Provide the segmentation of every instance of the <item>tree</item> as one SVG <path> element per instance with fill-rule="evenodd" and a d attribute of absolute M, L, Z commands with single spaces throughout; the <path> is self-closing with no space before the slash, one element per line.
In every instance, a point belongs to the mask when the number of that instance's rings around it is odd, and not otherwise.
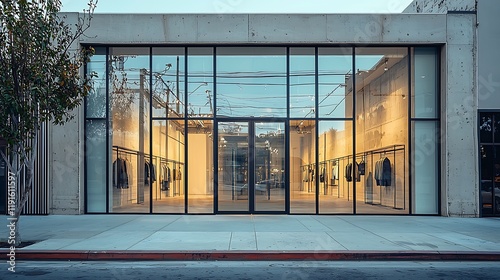
<path fill-rule="evenodd" d="M 89 0 L 88 7 L 79 17 L 76 24 L 66 23 L 66 17 L 59 13 L 62 4 L 60 0 L 0 0 L 0 70 L 0 138 L 7 146 L 6 154 L 0 151 L 9 171 L 10 183 L 15 182 L 16 189 L 8 187 L 8 210 L 9 218 L 15 229 L 15 239 L 9 234 L 9 245 L 12 238 L 17 245 L 20 241 L 18 226 L 19 217 L 33 186 L 34 168 L 37 152 L 37 141 L 42 125 L 50 123 L 61 125 L 74 118 L 70 111 L 79 106 L 84 98 L 91 89 L 91 76 L 81 76 L 81 67 L 93 53 L 93 48 L 80 48 L 76 43 L 78 38 L 90 27 L 90 22 L 98 0 Z"/>

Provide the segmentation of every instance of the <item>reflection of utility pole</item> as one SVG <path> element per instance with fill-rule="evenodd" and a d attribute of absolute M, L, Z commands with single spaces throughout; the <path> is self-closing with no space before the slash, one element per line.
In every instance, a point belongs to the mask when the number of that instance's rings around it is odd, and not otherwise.
<path fill-rule="evenodd" d="M 210 107 L 210 111 L 213 117 L 214 113 L 212 103 L 211 97 L 210 94 L 211 91 L 210 90 L 206 90 L 207 98 L 208 98 L 208 102 Z"/>
<path fill-rule="evenodd" d="M 176 79 L 176 95 L 177 99 L 176 104 L 176 111 L 179 115 L 180 111 L 180 104 L 179 87 L 179 56 L 177 56 L 177 62 Z"/>

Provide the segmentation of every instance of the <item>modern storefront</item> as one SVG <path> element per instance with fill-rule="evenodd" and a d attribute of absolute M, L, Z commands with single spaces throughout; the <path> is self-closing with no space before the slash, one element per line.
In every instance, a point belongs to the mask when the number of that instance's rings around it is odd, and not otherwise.
<path fill-rule="evenodd" d="M 439 214 L 439 76 L 440 46 L 359 47 L 331 46 L 273 46 L 257 45 L 251 46 L 149 46 L 97 46 L 95 55 L 86 67 L 87 73 L 96 73 L 95 89 L 86 100 L 85 200 L 87 213 L 254 213 L 331 214 Z"/>
<path fill-rule="evenodd" d="M 498 127 L 500 102 L 498 38 L 494 36 L 499 6 L 495 0 L 434 1 L 417 0 L 400 14 L 96 14 L 85 36 L 75 43 L 74 50 L 91 47 L 97 51 L 82 71 L 82 75 L 95 73 L 94 89 L 75 112 L 75 118 L 63 126 L 48 126 L 44 138 L 41 159 L 35 171 L 37 183 L 24 214 L 250 214 L 433 215 L 475 217 L 500 215 L 496 165 L 500 165 Z M 78 13 L 67 13 L 67 21 L 78 21 Z"/>

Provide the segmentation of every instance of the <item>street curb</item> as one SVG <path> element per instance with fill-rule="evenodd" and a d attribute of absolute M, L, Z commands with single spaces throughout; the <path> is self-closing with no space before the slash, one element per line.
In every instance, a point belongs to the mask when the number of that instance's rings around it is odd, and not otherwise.
<path fill-rule="evenodd" d="M 46 250 L 42 251 L 30 250 L 16 250 L 15 255 L 15 260 L 47 261 L 51 260 L 56 261 L 111 261 L 118 260 L 141 261 L 414 261 L 418 260 L 423 261 L 500 261 L 500 252 L 482 252 L 476 251 L 472 252 L 456 251 L 173 251 L 109 250 L 104 251 L 90 250 Z M 0 252 L 2 260 L 9 260 L 8 251 L 2 250 Z"/>

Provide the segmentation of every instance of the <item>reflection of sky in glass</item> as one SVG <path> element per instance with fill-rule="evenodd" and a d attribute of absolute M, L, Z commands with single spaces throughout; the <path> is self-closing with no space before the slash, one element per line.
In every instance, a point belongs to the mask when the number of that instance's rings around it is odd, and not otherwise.
<path fill-rule="evenodd" d="M 188 113 L 192 116 L 210 116 L 214 113 L 213 110 L 213 57 L 210 55 L 188 55 Z"/>
<path fill-rule="evenodd" d="M 346 117 L 346 99 L 351 100 L 353 95 L 346 95 L 346 76 L 352 72 L 352 55 L 320 55 L 318 59 L 319 90 L 318 103 L 319 117 L 340 118 L 351 117 L 350 115 Z"/>
<path fill-rule="evenodd" d="M 230 55 L 222 55 L 217 57 L 217 110 L 216 114 L 220 116 L 247 116 L 286 117 L 286 56 L 272 55 L 255 55 L 250 56 Z"/>
<path fill-rule="evenodd" d="M 199 116 L 210 117 L 214 112 L 219 116 L 245 117 L 249 116 L 262 117 L 286 117 L 286 61 L 285 48 L 277 48 L 274 54 L 259 54 L 258 48 L 252 55 L 238 55 L 237 51 L 233 54 L 217 55 L 217 101 L 218 109 L 214 108 L 213 67 L 213 57 L 210 48 L 206 48 L 210 53 L 188 55 L 188 112 L 190 116 Z M 334 118 L 351 118 L 350 111 L 346 112 L 346 106 L 350 106 L 351 94 L 345 91 L 352 85 L 346 85 L 346 80 L 353 71 L 351 55 L 324 55 L 320 54 L 318 60 L 319 82 L 318 95 L 319 117 Z M 290 116 L 296 118 L 314 118 L 315 95 L 314 97 L 315 70 L 314 59 L 314 48 L 310 48 L 305 54 L 290 55 Z M 176 109 L 175 101 L 179 104 L 179 113 L 182 113 L 185 102 L 184 97 L 184 55 L 162 55 L 158 54 L 153 56 L 153 92 L 161 98 L 160 102 L 167 103 L 166 95 L 169 90 L 169 107 Z M 131 89 L 139 89 L 139 70 L 149 64 L 149 56 L 124 53 L 123 70 L 127 72 L 127 86 Z M 356 57 L 356 71 L 366 71 L 371 69 L 385 56 L 381 55 L 360 55 Z M 155 107 L 154 116 L 159 117 L 165 116 L 165 109 Z M 177 57 L 179 57 L 179 64 L 177 67 Z"/>
<path fill-rule="evenodd" d="M 314 49 L 312 49 L 312 55 L 290 55 L 290 113 L 291 117 L 310 118 L 314 118 L 315 116 L 314 112 L 315 104 L 315 64 Z"/>

